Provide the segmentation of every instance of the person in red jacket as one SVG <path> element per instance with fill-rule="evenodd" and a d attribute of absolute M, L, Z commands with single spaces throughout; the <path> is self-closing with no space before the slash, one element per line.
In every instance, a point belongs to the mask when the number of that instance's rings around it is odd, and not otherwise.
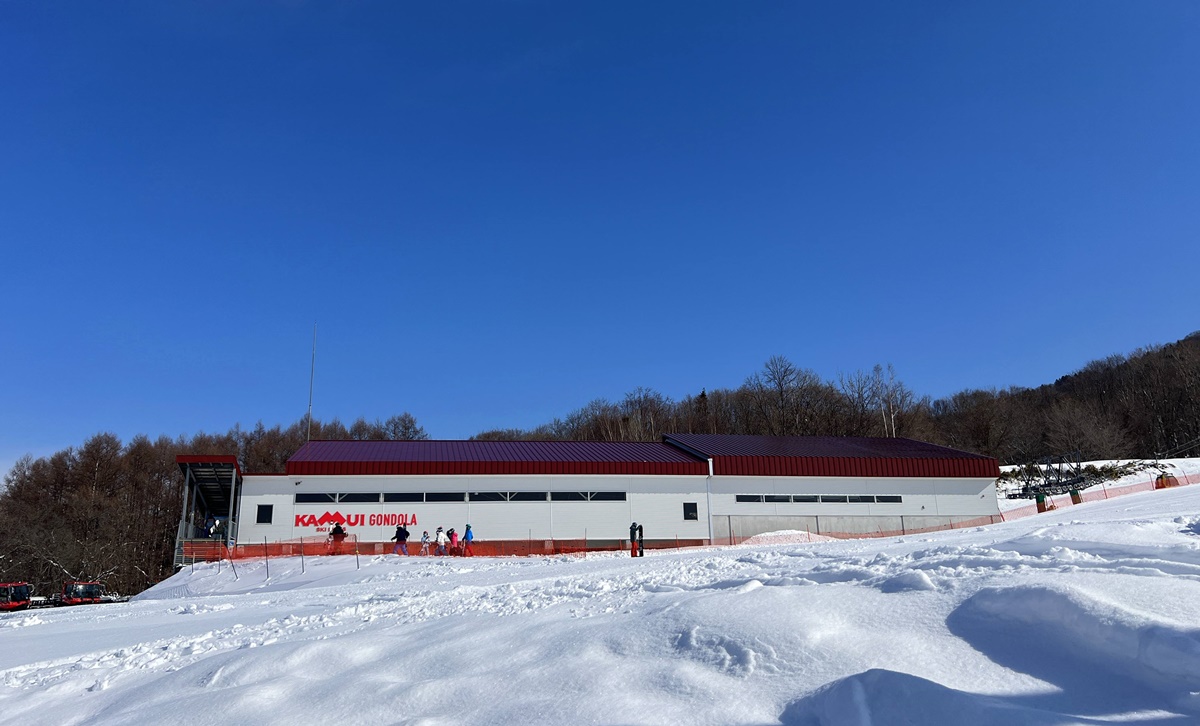
<path fill-rule="evenodd" d="M 452 528 L 448 530 L 448 534 L 450 542 L 450 554 L 453 556 L 459 555 L 458 547 L 459 543 L 459 537 L 457 532 Z"/>

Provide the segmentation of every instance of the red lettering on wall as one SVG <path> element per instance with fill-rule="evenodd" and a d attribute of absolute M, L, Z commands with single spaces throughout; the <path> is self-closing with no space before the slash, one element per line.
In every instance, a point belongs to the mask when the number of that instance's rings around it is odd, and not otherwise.
<path fill-rule="evenodd" d="M 339 512 L 331 513 L 327 511 L 319 517 L 311 514 L 295 514 L 294 527 L 318 527 L 317 531 L 327 531 L 331 523 L 338 523 L 344 526 L 392 526 L 401 525 L 406 527 L 417 526 L 418 522 L 416 513 L 402 514 L 359 514 L 343 515 Z"/>

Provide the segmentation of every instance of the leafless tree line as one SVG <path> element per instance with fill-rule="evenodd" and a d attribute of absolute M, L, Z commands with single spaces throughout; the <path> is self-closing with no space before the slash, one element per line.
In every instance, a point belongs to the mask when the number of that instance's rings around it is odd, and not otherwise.
<path fill-rule="evenodd" d="M 309 424 L 303 419 L 286 428 L 258 426 L 248 431 L 237 426 L 222 434 L 199 434 L 189 439 L 135 437 L 125 445 L 111 433 L 96 434 L 77 448 L 69 448 L 44 458 L 22 457 L 6 475 L 0 495 L 0 581 L 29 581 L 42 593 L 53 592 L 64 581 L 101 581 L 113 591 L 135 593 L 172 573 L 176 527 L 181 515 L 183 483 L 175 458 L 181 454 L 236 454 L 244 472 L 278 472 L 309 436 Z M 357 420 L 348 428 L 336 420 L 326 423 L 313 421 L 312 438 L 373 440 L 429 438 L 413 417 L 408 412 L 382 421 Z"/>
<path fill-rule="evenodd" d="M 655 440 L 669 432 L 772 435 L 907 437 L 997 457 L 1004 463 L 1022 463 L 1061 453 L 1078 452 L 1085 459 L 1149 457 L 1200 437 L 1200 332 L 1171 345 L 1151 347 L 1089 363 L 1080 370 L 1040 388 L 966 390 L 938 400 L 918 395 L 899 379 L 892 365 L 857 371 L 828 380 L 777 355 L 735 389 L 704 390 L 676 401 L 648 388 L 637 388 L 619 402 L 597 399 L 569 415 L 530 430 L 510 429 L 482 432 L 475 439 L 555 439 L 612 441 Z"/>
<path fill-rule="evenodd" d="M 919 438 L 930 433 L 921 412 L 929 407 L 928 401 L 917 397 L 896 375 L 891 365 L 839 376 L 836 382 L 822 380 L 814 371 L 798 367 L 784 356 L 773 356 L 737 389 L 704 390 L 676 402 L 654 390 L 638 387 L 616 403 L 599 398 L 565 417 L 530 430 L 506 429 L 483 432 L 474 438 L 481 440 L 544 439 L 622 441 L 654 441 L 666 433 L 746 434 L 780 436 L 906 436 Z"/>

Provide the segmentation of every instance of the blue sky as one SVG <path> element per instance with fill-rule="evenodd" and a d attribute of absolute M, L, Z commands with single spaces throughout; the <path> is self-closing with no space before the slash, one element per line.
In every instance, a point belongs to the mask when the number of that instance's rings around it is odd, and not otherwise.
<path fill-rule="evenodd" d="M 643 385 L 677 398 L 704 388 L 735 387 L 776 353 L 827 377 L 889 361 L 912 389 L 937 397 L 965 388 L 1045 384 L 1095 358 L 1177 339 L 1200 327 L 1190 277 L 1200 259 L 1200 6 L 1193 2 L 841 3 L 430 2 L 4 3 L 0 3 L 0 291 L 0 470 L 24 453 L 49 454 L 101 431 L 175 435 L 297 420 L 306 410 L 312 327 L 318 325 L 315 416 L 349 421 L 411 411 L 435 438 L 462 438 L 492 427 L 529 427 Z"/>

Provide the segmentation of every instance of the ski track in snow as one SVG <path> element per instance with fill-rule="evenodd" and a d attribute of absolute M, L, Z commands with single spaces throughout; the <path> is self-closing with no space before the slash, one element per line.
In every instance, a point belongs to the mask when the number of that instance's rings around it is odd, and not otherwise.
<path fill-rule="evenodd" d="M 316 719 L 405 724 L 508 723 L 892 724 L 907 723 L 1200 723 L 1200 490 L 1199 486 L 1099 502 L 991 527 L 885 539 L 796 543 L 657 552 L 638 560 L 617 554 L 516 559 L 364 558 L 358 571 L 353 557 L 316 558 L 272 560 L 269 581 L 262 562 L 242 561 L 236 580 L 228 563 L 185 570 L 128 603 L 0 614 L 0 719 L 36 723 L 310 722 Z"/>

